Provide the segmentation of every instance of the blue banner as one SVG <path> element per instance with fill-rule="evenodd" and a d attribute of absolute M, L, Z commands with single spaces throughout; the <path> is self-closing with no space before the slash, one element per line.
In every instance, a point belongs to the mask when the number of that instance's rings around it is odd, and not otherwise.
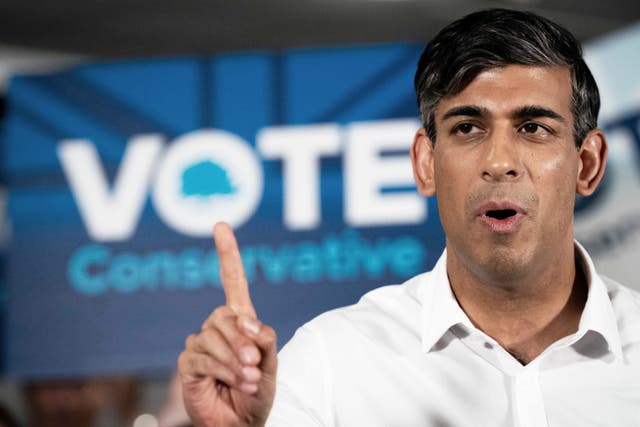
<path fill-rule="evenodd" d="M 408 150 L 418 123 L 411 78 L 422 46 L 410 44 L 374 47 L 295 51 L 282 54 L 259 53 L 192 58 L 88 64 L 54 74 L 14 78 L 7 93 L 7 112 L 2 132 L 2 172 L 8 184 L 11 240 L 7 262 L 8 301 L 6 374 L 24 378 L 173 370 L 187 335 L 197 329 L 213 308 L 225 302 L 210 232 L 215 221 L 226 220 L 233 226 L 240 242 L 253 300 L 260 318 L 277 329 L 280 344 L 284 344 L 298 326 L 323 311 L 355 302 L 366 291 L 384 284 L 397 283 L 432 266 L 445 245 L 434 199 L 422 199 L 414 189 Z"/>

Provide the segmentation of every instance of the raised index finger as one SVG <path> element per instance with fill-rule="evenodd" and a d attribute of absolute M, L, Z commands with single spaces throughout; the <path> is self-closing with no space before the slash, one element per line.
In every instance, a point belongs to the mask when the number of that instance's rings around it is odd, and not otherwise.
<path fill-rule="evenodd" d="M 220 276 L 226 298 L 226 305 L 230 307 L 237 315 L 245 315 L 256 319 L 256 313 L 250 298 L 247 281 L 236 239 L 229 225 L 223 222 L 218 222 L 214 227 L 214 239 L 220 263 Z"/>

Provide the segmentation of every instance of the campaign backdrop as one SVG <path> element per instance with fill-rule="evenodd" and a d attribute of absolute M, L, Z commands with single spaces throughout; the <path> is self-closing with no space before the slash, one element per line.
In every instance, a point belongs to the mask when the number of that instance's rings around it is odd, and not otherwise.
<path fill-rule="evenodd" d="M 186 58 L 89 64 L 54 74 L 14 78 L 9 88 L 3 135 L 3 172 L 8 180 L 11 241 L 7 264 L 9 294 L 7 372 L 22 378 L 173 369 L 184 341 L 225 298 L 218 275 L 219 264 L 211 238 L 214 221 L 226 220 L 236 229 L 255 307 L 263 321 L 274 326 L 283 345 L 298 326 L 323 311 L 356 302 L 363 293 L 382 284 L 398 283 L 434 264 L 444 244 L 434 200 L 424 200 L 414 189 L 408 149 L 418 125 L 411 78 L 421 49 L 417 44 L 288 52 L 284 54 L 250 53 L 202 58 Z"/>
<path fill-rule="evenodd" d="M 261 319 L 277 329 L 280 346 L 288 340 L 297 327 L 325 310 L 356 302 L 368 289 L 399 282 L 432 267 L 445 245 L 434 198 L 422 199 L 415 190 L 408 151 L 418 124 L 412 81 L 422 44 L 393 45 L 289 51 L 285 53 L 252 53 L 88 64 L 52 74 L 13 78 L 7 96 L 7 110 L 2 130 L 2 172 L 9 190 L 10 245 L 6 261 L 8 304 L 5 353 L 7 373 L 20 379 L 125 372 L 172 371 L 187 335 L 196 330 L 213 309 L 224 301 L 211 234 L 214 221 L 227 220 L 237 233 L 255 307 Z M 640 186 L 638 165 L 640 90 L 636 77 L 640 32 L 633 29 L 590 46 L 588 52 L 604 97 L 602 124 L 611 140 L 610 164 L 603 186 L 593 198 L 577 200 L 576 233 L 609 275 L 640 289 L 632 269 L 640 253 Z"/>

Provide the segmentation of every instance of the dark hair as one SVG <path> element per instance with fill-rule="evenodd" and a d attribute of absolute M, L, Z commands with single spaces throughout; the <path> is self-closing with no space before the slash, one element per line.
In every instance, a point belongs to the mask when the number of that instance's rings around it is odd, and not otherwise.
<path fill-rule="evenodd" d="M 426 47 L 420 58 L 414 81 L 421 121 L 433 143 L 436 139 L 435 112 L 439 101 L 444 97 L 457 94 L 465 89 L 478 74 L 489 69 L 510 65 L 551 66 L 570 67 L 572 86 L 571 108 L 574 120 L 574 141 L 578 148 L 588 132 L 597 127 L 597 118 L 600 105 L 599 93 L 595 80 L 583 59 L 581 45 L 569 31 L 547 19 L 529 12 L 500 9 L 489 9 L 470 14 L 442 29 Z"/>

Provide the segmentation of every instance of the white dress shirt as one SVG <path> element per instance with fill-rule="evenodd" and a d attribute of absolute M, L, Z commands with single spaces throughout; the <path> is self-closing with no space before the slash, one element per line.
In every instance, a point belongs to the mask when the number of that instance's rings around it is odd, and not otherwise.
<path fill-rule="evenodd" d="M 280 353 L 276 396 L 267 426 L 386 426 L 468 426 L 473 427 L 524 426 L 640 426 L 640 294 L 597 274 L 587 252 L 576 243 L 578 253 L 582 256 L 589 288 L 587 301 L 576 333 L 559 340 L 524 367 L 493 339 L 474 327 L 453 296 L 446 272 L 446 251 L 432 271 L 415 277 L 400 285 L 382 287 L 367 293 L 357 304 L 325 313 L 300 328 Z"/>

